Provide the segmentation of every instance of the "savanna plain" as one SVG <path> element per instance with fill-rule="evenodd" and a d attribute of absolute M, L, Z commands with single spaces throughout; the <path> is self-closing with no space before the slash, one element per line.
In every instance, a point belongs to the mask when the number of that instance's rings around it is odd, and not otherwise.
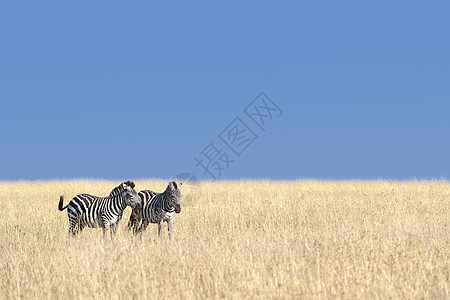
<path fill-rule="evenodd" d="M 101 229 L 86 228 L 77 238 L 69 237 L 67 211 L 60 212 L 57 208 L 60 194 L 65 196 L 64 205 L 77 194 L 84 193 L 105 196 L 121 182 L 89 180 L 34 182 L 0 182 L 0 299 L 157 299 L 273 298 L 290 299 L 450 299 L 449 273 L 450 241 L 450 183 L 444 180 L 399 182 L 383 181 L 244 181 L 185 183 L 182 189 L 182 211 L 175 218 L 173 239 L 168 239 L 166 223 L 163 237 L 157 237 L 157 224 L 151 224 L 141 237 L 135 237 L 126 227 L 132 208 L 127 208 L 116 235 L 104 237 Z M 163 192 L 168 181 L 152 180 L 135 181 L 137 190 L 150 189 Z"/>

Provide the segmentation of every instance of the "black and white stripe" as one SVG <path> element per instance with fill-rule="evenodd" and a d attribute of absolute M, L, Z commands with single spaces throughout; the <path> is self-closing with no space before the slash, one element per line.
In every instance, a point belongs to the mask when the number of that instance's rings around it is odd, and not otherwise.
<path fill-rule="evenodd" d="M 142 211 L 143 207 L 153 199 L 153 197 L 159 194 L 155 192 L 150 190 L 143 190 L 138 193 L 140 200 L 133 209 L 128 223 L 127 227 L 130 231 L 132 229 L 134 233 L 138 233 L 140 223 L 142 219 Z"/>
<path fill-rule="evenodd" d="M 132 181 L 127 181 L 115 188 L 108 197 L 99 197 L 88 194 L 84 194 L 78 195 L 71 200 L 67 206 L 63 207 L 63 196 L 61 196 L 58 208 L 61 211 L 67 208 L 70 227 L 69 232 L 75 235 L 83 230 L 85 226 L 92 227 L 90 228 L 102 227 L 105 235 L 108 229 L 110 229 L 111 234 L 116 232 L 118 224 L 122 217 L 124 209 L 128 206 L 135 207 L 139 201 L 139 197 L 134 189 L 135 185 Z"/>
<path fill-rule="evenodd" d="M 139 213 L 141 214 L 142 222 L 138 231 L 142 233 L 147 227 L 149 223 L 158 223 L 158 234 L 161 235 L 164 221 L 168 223 L 168 228 L 169 236 L 171 235 L 174 222 L 175 214 L 180 213 L 181 209 L 180 203 L 181 199 L 181 195 L 180 190 L 183 183 L 178 184 L 174 181 L 168 183 L 166 190 L 162 193 L 156 194 L 151 191 L 142 191 L 141 199 L 143 199 L 142 204 L 142 212 L 137 211 L 134 215 L 139 217 Z M 133 226 L 136 228 L 136 221 L 134 220 Z M 131 217 L 129 222 L 132 222 Z"/>

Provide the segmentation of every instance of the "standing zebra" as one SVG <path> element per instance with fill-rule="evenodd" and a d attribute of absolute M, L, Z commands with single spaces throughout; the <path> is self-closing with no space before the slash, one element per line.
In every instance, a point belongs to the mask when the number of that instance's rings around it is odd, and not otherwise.
<path fill-rule="evenodd" d="M 142 223 L 138 230 L 142 233 L 147 227 L 149 223 L 158 223 L 158 235 L 161 235 L 164 221 L 168 223 L 168 229 L 169 237 L 171 236 L 175 214 L 181 213 L 181 208 L 180 203 L 181 199 L 181 195 L 180 191 L 182 184 L 181 182 L 178 187 L 176 181 L 170 181 L 164 193 L 159 194 L 149 191 L 143 191 L 139 193 L 144 197 L 143 199 L 142 212 L 134 212 L 130 218 L 130 221 L 136 229 L 139 222 L 139 215 L 142 219 Z"/>
<path fill-rule="evenodd" d="M 69 234 L 75 235 L 79 232 L 81 232 L 86 225 L 92 228 L 102 226 L 104 235 L 109 228 L 111 234 L 116 233 L 118 224 L 122 217 L 124 209 L 128 206 L 135 207 L 137 202 L 139 201 L 139 197 L 134 189 L 135 185 L 132 181 L 127 181 L 115 188 L 108 197 L 99 197 L 87 194 L 78 195 L 71 200 L 67 206 L 63 207 L 63 196 L 60 197 L 60 201 L 58 207 L 60 211 L 68 208 L 68 216 L 70 224 Z M 76 228 L 78 224 L 78 231 Z"/>

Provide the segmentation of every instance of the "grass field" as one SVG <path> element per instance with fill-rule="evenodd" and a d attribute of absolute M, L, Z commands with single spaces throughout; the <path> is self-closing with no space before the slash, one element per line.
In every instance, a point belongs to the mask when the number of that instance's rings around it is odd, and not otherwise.
<path fill-rule="evenodd" d="M 324 299 L 333 298 L 356 299 L 448 299 L 450 295 L 450 183 L 446 181 L 426 182 L 389 182 L 385 181 L 337 182 L 304 181 L 288 182 L 252 181 L 220 182 L 202 182 L 200 187 L 183 186 L 182 212 L 175 217 L 174 239 L 168 240 L 166 223 L 164 238 L 157 238 L 157 225 L 151 225 L 141 238 L 135 238 L 125 229 L 131 209 L 127 208 L 115 238 L 103 238 L 102 229 L 85 229 L 78 238 L 69 238 L 67 212 L 58 212 L 57 207 L 60 193 L 65 195 L 65 204 L 80 192 L 106 196 L 120 182 L 80 181 L 28 182 L 0 182 L 0 297 L 5 299 L 32 298 L 65 299 L 196 298 L 286 298 Z M 164 190 L 168 182 L 158 181 L 136 181 L 136 189 Z"/>

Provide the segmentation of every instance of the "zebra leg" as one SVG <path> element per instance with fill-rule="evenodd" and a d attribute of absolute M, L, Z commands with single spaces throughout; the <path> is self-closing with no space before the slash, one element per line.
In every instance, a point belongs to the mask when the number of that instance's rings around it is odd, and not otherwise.
<path fill-rule="evenodd" d="M 135 215 L 135 217 L 133 229 L 134 234 L 137 234 L 139 231 L 139 224 L 140 224 L 142 219 L 142 215 L 139 213 Z M 145 227 L 147 227 L 146 225 Z M 148 226 L 148 223 L 147 224 Z"/>
<path fill-rule="evenodd" d="M 103 236 L 106 237 L 106 232 L 109 231 L 111 232 L 111 227 L 109 223 L 103 223 L 103 227 L 102 225 L 103 231 Z"/>
<path fill-rule="evenodd" d="M 78 230 L 77 231 L 77 226 L 79 218 L 77 216 L 69 215 L 70 228 L 69 229 L 69 237 L 70 235 L 75 236 L 77 234 Z"/>
<path fill-rule="evenodd" d="M 119 222 L 117 222 L 111 225 L 111 230 L 114 235 L 115 235 L 117 231 L 118 225 Z"/>
<path fill-rule="evenodd" d="M 172 232 L 174 221 L 175 220 L 171 219 L 168 222 L 168 233 L 170 240 L 172 237 Z"/>
<path fill-rule="evenodd" d="M 110 233 L 111 238 L 112 236 L 112 228 L 113 224 L 111 224 L 109 220 L 108 220 L 106 215 L 102 212 L 101 211 L 100 217 L 101 223 L 103 230 L 103 234 L 104 238 L 106 236 L 106 232 L 109 231 Z"/>
<path fill-rule="evenodd" d="M 71 226 L 69 229 L 68 234 L 69 237 L 73 237 L 77 235 L 76 229 Z"/>
<path fill-rule="evenodd" d="M 140 216 L 136 210 L 133 210 L 132 214 L 131 214 L 129 223 L 128 224 L 128 229 L 132 230 L 134 234 L 137 234 L 139 229 L 139 224 L 141 219 Z"/>
<path fill-rule="evenodd" d="M 84 228 L 86 225 L 86 223 L 85 223 L 80 219 L 78 223 L 78 233 L 81 233 Z"/>
<path fill-rule="evenodd" d="M 145 221 L 143 220 L 141 225 L 138 230 L 142 236 L 142 232 L 146 230 L 146 229 L 149 224 L 149 222 L 145 220 Z"/>
<path fill-rule="evenodd" d="M 139 226 L 139 225 L 141 218 L 141 214 L 142 208 L 140 204 L 137 204 L 135 208 L 132 211 L 128 225 L 128 229 L 133 229 L 133 232 L 136 233 L 136 231 Z"/>
<path fill-rule="evenodd" d="M 110 234 L 110 238 L 108 238 L 112 241 L 114 241 L 113 236 L 113 229 L 114 225 L 109 223 L 104 223 L 103 226 L 103 237 L 106 238 L 107 234 L 108 231 Z"/>
<path fill-rule="evenodd" d="M 72 224 L 71 222 L 69 229 L 69 236 L 75 236 L 77 234 L 75 226 L 77 225 L 72 225 Z"/>
<path fill-rule="evenodd" d="M 127 225 L 127 229 L 131 230 L 132 229 L 135 227 L 135 224 L 134 211 L 132 211 L 129 221 Z"/>
<path fill-rule="evenodd" d="M 164 220 L 162 218 L 158 223 L 158 236 L 161 236 L 163 227 Z"/>
<path fill-rule="evenodd" d="M 139 225 L 139 224 L 140 223 L 136 222 L 133 227 L 133 233 L 136 234 L 139 232 L 139 227 L 140 229 Z"/>

